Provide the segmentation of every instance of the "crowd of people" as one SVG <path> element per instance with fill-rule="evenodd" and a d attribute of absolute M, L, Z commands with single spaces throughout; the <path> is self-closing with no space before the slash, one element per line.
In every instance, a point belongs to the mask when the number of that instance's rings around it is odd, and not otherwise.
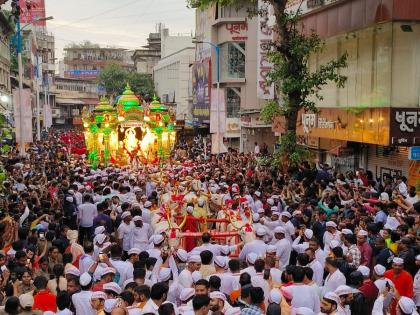
<path fill-rule="evenodd" d="M 377 183 L 365 170 L 341 173 L 317 163 L 313 165 L 307 162 L 284 170 L 258 164 L 255 157 L 259 152 L 244 154 L 232 150 L 220 156 L 211 156 L 197 138 L 190 146 L 201 146 L 197 150 L 184 144 L 175 150 L 171 161 L 158 165 L 143 165 L 134 171 L 128 166 L 100 165 L 94 170 L 82 156 L 71 154 L 62 140 L 73 138 L 51 131 L 45 140 L 35 143 L 24 159 L 14 150 L 0 158 L 8 176 L 1 186 L 0 215 L 0 314 L 155 315 L 260 315 L 309 315 L 313 314 L 344 315 L 418 314 L 420 299 L 419 197 L 414 187 L 408 187 L 404 177 L 392 178 Z"/>

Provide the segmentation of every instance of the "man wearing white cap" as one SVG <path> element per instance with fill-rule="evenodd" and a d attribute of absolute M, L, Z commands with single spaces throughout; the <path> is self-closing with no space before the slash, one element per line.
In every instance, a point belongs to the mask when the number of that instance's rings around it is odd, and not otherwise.
<path fill-rule="evenodd" d="M 313 236 L 313 231 L 310 229 L 300 229 L 299 231 L 299 235 L 293 242 L 292 246 L 293 250 L 297 252 L 298 253 L 304 253 L 305 251 L 309 246 L 309 240 L 311 240 Z M 300 243 L 303 235 L 304 242 L 302 243 Z"/>
<path fill-rule="evenodd" d="M 79 237 L 79 244 L 83 244 L 85 236 L 89 241 L 93 233 L 93 223 L 94 219 L 98 214 L 96 205 L 94 205 L 91 195 L 85 195 L 83 199 L 83 203 L 78 206 L 78 215 Z"/>
<path fill-rule="evenodd" d="M 337 230 L 337 225 L 336 223 L 332 221 L 328 221 L 326 224 L 326 230 L 323 237 L 324 249 L 325 253 L 329 253 L 330 251 L 331 241 L 335 240 L 339 242 L 341 245 L 341 234 L 342 233 Z"/>
<path fill-rule="evenodd" d="M 224 313 L 232 307 L 227 301 L 226 296 L 225 294 L 219 291 L 214 291 L 209 294 L 210 300 L 211 298 L 210 305 L 210 310 L 213 312 L 220 312 L 224 314 Z"/>
<path fill-rule="evenodd" d="M 286 236 L 286 231 L 284 227 L 279 226 L 274 229 L 274 236 L 277 241 L 274 245 L 276 248 L 276 254 L 279 259 L 280 264 L 279 269 L 284 270 L 289 263 L 291 252 L 292 247 L 290 242 L 286 239 L 285 234 Z"/>
<path fill-rule="evenodd" d="M 192 277 L 192 273 L 199 270 L 201 266 L 201 259 L 199 255 L 192 255 L 188 258 L 186 267 L 179 275 L 179 284 L 184 288 L 190 288 L 192 287 L 194 282 Z"/>
<path fill-rule="evenodd" d="M 240 256 L 239 254 L 239 259 L 243 261 L 246 257 L 248 253 L 253 253 L 257 254 L 258 257 L 264 257 L 266 250 L 267 245 L 264 243 L 263 239 L 266 234 L 266 230 L 262 228 L 258 228 L 256 232 L 256 239 L 246 244 L 245 245 L 241 251 Z"/>
<path fill-rule="evenodd" d="M 121 217 L 122 221 L 118 228 L 117 232 L 118 234 L 118 238 L 123 249 L 126 252 L 131 248 L 130 245 L 131 240 L 133 231 L 135 226 L 133 222 L 132 221 L 132 217 L 130 211 L 126 211 L 122 213 Z"/>
<path fill-rule="evenodd" d="M 72 302 L 75 308 L 76 314 L 87 315 L 93 315 L 97 314 L 91 305 L 91 299 L 93 292 L 90 290 L 92 286 L 92 277 L 87 273 L 83 273 L 80 277 L 80 281 L 81 291 L 72 295 Z"/>
<path fill-rule="evenodd" d="M 360 230 L 357 235 L 357 242 L 361 255 L 360 265 L 370 267 L 371 263 L 372 253 L 372 249 L 367 240 L 368 232 L 364 230 Z"/>
<path fill-rule="evenodd" d="M 321 310 L 322 314 L 331 315 L 349 315 L 340 307 L 340 298 L 334 292 L 330 292 L 326 294 L 325 294 L 321 302 Z"/>
<path fill-rule="evenodd" d="M 262 228 L 266 230 L 266 234 L 263 239 L 265 241 L 263 242 L 268 242 L 271 238 L 271 230 L 266 226 L 260 222 L 261 217 L 259 213 L 254 213 L 252 216 L 253 222 L 252 227 L 253 231 L 255 231 L 260 228 Z"/>
<path fill-rule="evenodd" d="M 141 250 L 139 251 L 144 251 L 148 249 L 148 245 L 149 245 L 148 241 L 153 233 L 151 228 L 149 224 L 143 222 L 143 220 L 141 216 L 136 216 L 132 218 L 135 226 L 132 231 L 130 243 L 130 248 L 137 248 Z"/>
<path fill-rule="evenodd" d="M 392 269 L 385 272 L 384 275 L 387 279 L 391 280 L 394 284 L 395 288 L 398 292 L 400 296 L 412 297 L 414 295 L 413 284 L 413 279 L 410 273 L 404 270 L 404 260 L 398 257 L 394 257 L 392 264 Z M 395 310 L 395 303 L 393 306 Z"/>

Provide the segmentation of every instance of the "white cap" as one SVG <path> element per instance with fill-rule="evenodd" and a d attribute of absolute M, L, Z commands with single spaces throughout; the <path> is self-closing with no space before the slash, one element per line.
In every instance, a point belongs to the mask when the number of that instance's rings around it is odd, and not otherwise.
<path fill-rule="evenodd" d="M 266 234 L 266 230 L 263 228 L 261 227 L 256 230 L 256 235 L 259 236 L 265 236 Z"/>
<path fill-rule="evenodd" d="M 90 284 L 92 280 L 92 277 L 89 275 L 90 274 L 86 272 L 84 273 L 80 276 L 80 278 L 79 282 L 81 286 L 86 286 Z"/>
<path fill-rule="evenodd" d="M 267 198 L 267 203 L 271 206 L 275 205 L 274 204 L 274 200 L 270 198 L 268 200 Z"/>
<path fill-rule="evenodd" d="M 80 272 L 78 268 L 74 267 L 70 267 L 65 273 L 67 275 L 72 275 L 78 277 L 80 277 Z"/>
<path fill-rule="evenodd" d="M 198 271 L 194 271 L 191 276 L 192 276 L 193 282 L 195 283 L 200 280 L 202 279 L 202 274 Z"/>
<path fill-rule="evenodd" d="M 256 191 L 254 194 L 258 197 L 262 196 L 261 195 L 261 192 L 260 191 Z"/>
<path fill-rule="evenodd" d="M 335 294 L 339 296 L 346 295 L 352 293 L 356 293 L 354 292 L 358 291 L 346 285 L 339 285 L 334 292 Z"/>
<path fill-rule="evenodd" d="M 181 302 L 184 302 L 188 300 L 195 295 L 195 289 L 191 288 L 184 288 L 181 290 L 180 297 Z"/>
<path fill-rule="evenodd" d="M 365 266 L 362 265 L 358 267 L 357 270 L 357 271 L 361 272 L 361 274 L 365 277 L 369 277 L 370 273 L 370 268 L 369 268 Z"/>
<path fill-rule="evenodd" d="M 139 255 L 141 252 L 142 251 L 138 248 L 130 248 L 132 249 L 128 250 L 127 254 L 128 252 L 128 255 L 130 255 L 134 254 Z"/>
<path fill-rule="evenodd" d="M 101 271 L 101 277 L 102 277 L 108 274 L 114 274 L 115 276 L 116 272 L 116 269 L 115 269 L 111 267 L 105 267 L 107 268 L 103 268 Z"/>
<path fill-rule="evenodd" d="M 161 268 L 159 272 L 158 279 L 158 281 L 168 281 L 170 279 L 171 275 L 171 269 L 169 268 Z"/>
<path fill-rule="evenodd" d="M 103 286 L 103 290 L 111 291 L 117 294 L 117 295 L 121 294 L 122 290 L 120 286 L 116 283 L 115 282 L 111 282 L 109 283 L 105 283 Z"/>
<path fill-rule="evenodd" d="M 398 305 L 405 314 L 418 314 L 416 310 L 416 305 L 412 299 L 404 296 L 402 296 L 398 302 Z"/>
<path fill-rule="evenodd" d="M 340 305 L 341 301 L 339 297 L 336 293 L 332 292 L 329 292 L 324 295 L 324 298 L 335 301 L 338 304 L 336 305 Z"/>
<path fill-rule="evenodd" d="M 149 201 L 147 201 L 144 203 L 144 207 L 147 208 L 151 207 L 152 205 L 153 204 Z"/>
<path fill-rule="evenodd" d="M 342 229 L 341 233 L 347 235 L 351 235 L 354 233 L 349 229 Z"/>
<path fill-rule="evenodd" d="M 275 227 L 274 232 L 275 234 L 278 233 L 286 234 L 286 232 L 284 228 L 280 226 L 276 226 L 278 227 Z"/>
<path fill-rule="evenodd" d="M 377 275 L 379 276 L 383 276 L 386 270 L 386 269 L 383 265 L 379 264 L 378 264 L 374 266 L 374 270 Z"/>
<path fill-rule="evenodd" d="M 229 255 L 231 251 L 229 246 L 227 245 L 223 245 L 225 246 L 221 246 L 221 253 L 225 255 Z"/>
<path fill-rule="evenodd" d="M 226 257 L 224 256 L 216 256 L 214 259 L 214 264 L 222 268 L 226 268 Z"/>
<path fill-rule="evenodd" d="M 34 298 L 32 294 L 27 293 L 25 294 L 21 294 L 19 297 L 19 302 L 21 306 L 21 307 L 26 308 L 32 307 L 34 303 Z"/>
<path fill-rule="evenodd" d="M 104 226 L 99 226 L 95 228 L 94 233 L 95 235 L 102 234 L 106 230 Z"/>
<path fill-rule="evenodd" d="M 142 217 L 137 215 L 138 216 L 134 216 L 133 219 L 134 222 L 141 221 L 143 221 L 143 218 Z"/>
<path fill-rule="evenodd" d="M 226 295 L 223 293 L 219 291 L 214 291 L 210 293 L 209 296 L 212 299 L 219 299 L 225 301 L 226 301 Z"/>
<path fill-rule="evenodd" d="M 399 257 L 394 257 L 393 259 L 393 263 L 398 264 L 404 264 L 404 259 L 403 259 Z"/>
<path fill-rule="evenodd" d="M 258 213 L 254 213 L 252 217 L 254 222 L 258 222 L 260 219 L 260 217 Z"/>
<path fill-rule="evenodd" d="M 121 219 L 125 219 L 127 217 L 131 216 L 131 212 L 127 211 L 126 211 L 122 213 L 121 218 Z"/>
<path fill-rule="evenodd" d="M 254 264 L 258 257 L 256 253 L 248 253 L 246 257 L 247 262 L 251 264 Z"/>
<path fill-rule="evenodd" d="M 67 196 L 66 199 L 66 201 L 71 203 L 72 201 L 73 203 L 73 197 L 71 196 Z"/>
<path fill-rule="evenodd" d="M 161 243 L 164 241 L 164 237 L 160 234 L 155 234 L 153 237 L 153 242 L 156 246 L 157 245 Z"/>
<path fill-rule="evenodd" d="M 177 250 L 176 254 L 179 260 L 183 261 L 181 262 L 186 262 L 188 259 L 188 254 L 185 250 L 180 248 L 180 249 Z"/>
<path fill-rule="evenodd" d="M 291 215 L 288 211 L 285 211 L 281 212 L 281 217 L 286 217 L 290 219 L 292 216 Z"/>
<path fill-rule="evenodd" d="M 313 235 L 313 231 L 310 229 L 305 229 L 304 234 L 307 239 L 312 239 Z"/>
<path fill-rule="evenodd" d="M 281 303 L 282 297 L 281 292 L 277 289 L 272 289 L 269 294 L 269 295 L 268 299 L 270 303 L 274 303 L 279 304 Z"/>
<path fill-rule="evenodd" d="M 187 262 L 190 263 L 201 263 L 201 257 L 198 255 L 192 255 L 188 258 Z"/>
<path fill-rule="evenodd" d="M 261 214 L 259 213 L 265 213 L 265 210 L 263 208 L 259 208 L 257 211 L 257 213 Z"/>
<path fill-rule="evenodd" d="M 364 230 L 360 230 L 357 235 L 358 236 L 360 236 L 364 237 L 368 236 L 368 232 Z"/>
<path fill-rule="evenodd" d="M 326 221 L 326 227 L 332 227 L 336 228 L 337 226 L 337 224 L 336 223 L 332 221 L 328 221 L 327 223 Z"/>
<path fill-rule="evenodd" d="M 194 210 L 194 207 L 192 206 L 187 206 L 186 211 L 190 214 L 192 214 Z"/>
<path fill-rule="evenodd" d="M 96 291 L 92 293 L 91 300 L 100 299 L 107 300 L 107 296 L 104 292 L 100 291 Z"/>
<path fill-rule="evenodd" d="M 275 215 L 279 217 L 280 216 L 280 212 L 278 212 L 276 207 L 272 207 L 271 211 L 272 209 L 272 216 Z"/>
<path fill-rule="evenodd" d="M 103 244 L 106 239 L 106 235 L 104 234 L 99 234 L 94 237 L 94 241 L 98 243 L 99 244 Z"/>
<path fill-rule="evenodd" d="M 420 254 L 416 256 L 415 259 L 416 260 L 420 260 Z"/>
<path fill-rule="evenodd" d="M 380 195 L 379 200 L 382 202 L 387 202 L 389 201 L 389 197 L 388 193 L 384 192 L 383 191 Z"/>

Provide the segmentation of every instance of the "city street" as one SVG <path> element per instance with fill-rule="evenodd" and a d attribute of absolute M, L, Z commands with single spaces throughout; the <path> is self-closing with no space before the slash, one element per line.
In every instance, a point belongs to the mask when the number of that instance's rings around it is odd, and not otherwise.
<path fill-rule="evenodd" d="M 416 0 L 259 0 L 255 1 L 227 0 L 0 0 L 0 224 L 0 315 L 320 315 L 418 315 L 420 311 L 420 74 L 420 2 Z"/>

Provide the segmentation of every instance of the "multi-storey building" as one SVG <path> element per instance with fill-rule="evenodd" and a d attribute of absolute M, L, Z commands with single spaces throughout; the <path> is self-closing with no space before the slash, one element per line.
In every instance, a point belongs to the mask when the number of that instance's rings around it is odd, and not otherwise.
<path fill-rule="evenodd" d="M 97 85 L 94 81 L 90 80 L 75 79 L 69 78 L 55 77 L 55 83 L 51 91 L 56 97 L 56 106 L 52 108 L 52 117 L 53 125 L 58 126 L 78 126 L 82 124 L 81 117 L 82 110 L 85 106 L 89 109 L 92 109 L 98 102 L 98 92 Z"/>
<path fill-rule="evenodd" d="M 253 150 L 256 142 L 261 146 L 264 142 L 272 153 L 276 139 L 271 129 L 271 125 L 267 125 L 259 119 L 260 112 L 265 101 L 258 92 L 257 71 L 257 28 L 258 17 L 250 18 L 246 7 L 238 11 L 234 6 L 223 6 L 215 5 L 205 10 L 196 10 L 196 59 L 193 71 L 193 115 L 196 123 L 210 123 L 210 133 L 222 133 L 225 146 L 238 149 L 242 152 L 248 152 Z M 217 51 L 220 51 L 220 71 L 218 76 L 218 58 Z M 214 111 L 211 113 L 210 108 L 219 108 L 218 112 Z"/>
<path fill-rule="evenodd" d="M 401 175 L 408 177 L 411 185 L 420 184 L 420 161 L 420 154 L 409 156 L 409 150 L 416 151 L 420 143 L 420 96 L 419 92 L 420 80 L 420 2 L 416 0 L 391 0 L 387 1 L 371 0 L 342 0 L 314 1 L 304 0 L 301 6 L 302 12 L 301 20 L 307 33 L 312 29 L 326 41 L 325 50 L 311 58 L 310 63 L 313 69 L 327 61 L 336 58 L 344 53 L 348 53 L 348 67 L 340 71 L 348 78 L 344 89 L 339 89 L 332 83 L 325 87 L 322 92 L 324 99 L 316 104 L 321 111 L 317 114 L 300 112 L 298 131 L 301 143 L 313 148 L 318 154 L 319 158 L 343 172 L 361 167 L 372 172 L 373 180 L 381 182 L 387 176 L 393 177 Z M 290 10 L 294 10 L 301 1 L 291 2 Z"/>
<path fill-rule="evenodd" d="M 69 78 L 95 80 L 98 76 L 100 72 L 107 64 L 114 63 L 120 65 L 128 71 L 134 71 L 134 65 L 126 56 L 126 49 L 118 48 L 103 48 L 92 45 L 91 47 L 82 46 L 68 47 L 64 49 L 64 77 Z"/>
<path fill-rule="evenodd" d="M 147 39 L 148 44 L 144 46 L 140 49 L 135 50 L 132 56 L 132 60 L 133 60 L 136 71 L 140 73 L 143 73 L 152 75 L 153 71 L 153 68 L 158 62 L 161 58 L 161 26 L 159 26 L 158 32 L 154 33 L 150 33 Z"/>
<path fill-rule="evenodd" d="M 10 76 L 11 60 L 9 42 L 10 44 L 10 35 L 14 32 L 7 18 L 0 9 L 0 112 L 1 112 L 7 115 L 10 115 L 12 111 L 11 92 L 11 83 Z"/>

